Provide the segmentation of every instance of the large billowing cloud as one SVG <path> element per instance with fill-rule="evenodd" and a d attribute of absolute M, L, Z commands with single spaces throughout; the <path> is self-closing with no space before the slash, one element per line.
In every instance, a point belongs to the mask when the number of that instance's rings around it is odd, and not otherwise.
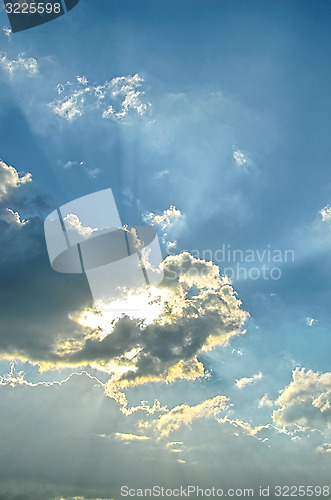
<path fill-rule="evenodd" d="M 27 224 L 20 224 L 20 231 L 15 230 L 18 220 L 12 210 L 10 219 L 6 218 L 1 235 L 3 249 L 3 258 L 1 300 L 3 333 L 0 339 L 2 358 L 15 357 L 37 363 L 45 369 L 57 366 L 92 366 L 113 375 L 113 381 L 123 386 L 157 380 L 184 378 L 194 379 L 206 374 L 202 363 L 196 358 L 200 353 L 217 345 L 227 343 L 232 337 L 241 333 L 241 328 L 246 316 L 228 278 L 220 276 L 219 268 L 211 263 L 196 259 L 186 252 L 176 256 L 169 256 L 162 263 L 165 279 L 159 288 L 128 291 L 135 307 L 139 305 L 138 315 L 126 315 L 125 304 L 115 304 L 117 311 L 115 315 L 108 312 L 114 304 L 98 304 L 96 309 L 86 308 L 91 301 L 85 277 L 55 273 L 51 268 L 47 256 L 42 223 L 39 217 L 32 217 Z M 18 175 L 12 167 L 3 166 L 5 174 L 10 173 L 11 185 L 15 186 L 20 182 Z M 77 223 L 76 219 L 71 215 L 72 223 Z"/>
<path fill-rule="evenodd" d="M 162 262 L 165 278 L 159 290 L 154 290 L 152 305 L 157 305 L 159 314 L 153 321 L 146 324 L 141 318 L 120 317 L 114 325 L 109 324 L 109 330 L 100 335 L 91 336 L 76 350 L 62 350 L 62 359 L 54 357 L 54 361 L 72 364 L 87 363 L 93 366 L 99 365 L 111 372 L 115 362 L 118 368 L 114 376 L 114 380 L 121 381 L 123 386 L 155 380 L 174 380 L 178 378 L 196 378 L 204 375 L 203 365 L 197 359 L 198 354 L 220 344 L 225 344 L 234 336 L 239 334 L 246 315 L 228 279 L 219 275 L 219 269 L 211 263 L 196 259 L 186 252 L 175 256 L 169 256 Z M 102 304 L 98 312 L 86 311 L 89 318 L 88 324 L 100 318 L 100 324 L 104 323 L 108 305 Z M 135 298 L 139 299 L 141 291 L 138 290 Z M 146 311 L 142 306 L 142 318 Z"/>
<path fill-rule="evenodd" d="M 0 338 L 1 358 L 17 358 L 38 364 L 44 369 L 63 366 L 90 366 L 103 370 L 112 375 L 112 382 L 124 386 L 157 380 L 194 379 L 207 374 L 197 355 L 220 344 L 225 344 L 234 336 L 240 334 L 246 316 L 228 278 L 220 276 L 219 268 L 211 263 L 195 258 L 187 252 L 167 257 L 161 264 L 165 277 L 162 284 L 157 288 L 125 291 L 139 313 L 134 315 L 127 313 L 124 303 L 115 303 L 116 314 L 108 312 L 115 305 L 102 303 L 91 309 L 91 298 L 85 277 L 60 274 L 53 271 L 48 260 L 42 222 L 39 216 L 29 217 L 29 223 L 21 221 L 20 214 L 12 209 L 4 208 L 0 222 L 2 229 L 0 237 L 2 246 L 0 304 L 2 320 L 2 334 Z M 0 176 L 2 181 L 1 196 L 6 203 L 13 201 L 12 193 L 21 185 L 31 181 L 29 173 L 21 177 L 16 170 L 2 162 L 0 166 Z M 180 216 L 180 212 L 172 208 L 161 216 L 154 216 L 155 222 L 167 224 Z M 70 223 L 81 231 L 85 229 L 78 225 L 76 215 L 70 214 Z M 110 383 L 109 393 L 113 390 Z"/>

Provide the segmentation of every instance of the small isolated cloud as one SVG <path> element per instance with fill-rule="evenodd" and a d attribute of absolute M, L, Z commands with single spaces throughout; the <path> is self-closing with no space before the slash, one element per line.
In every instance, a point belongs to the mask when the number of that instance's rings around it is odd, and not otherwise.
<path fill-rule="evenodd" d="M 83 226 L 81 221 L 80 220 L 77 215 L 70 213 L 66 216 L 65 216 L 63 220 L 65 224 L 66 228 L 67 231 L 71 231 L 83 237 L 87 237 L 91 236 L 92 233 L 98 231 L 98 229 L 96 228 L 92 228 L 88 226 Z"/>
<path fill-rule="evenodd" d="M 161 438 L 166 437 L 173 431 L 177 430 L 183 425 L 189 426 L 196 419 L 215 417 L 221 412 L 229 408 L 228 399 L 224 396 L 219 395 L 211 399 L 206 400 L 195 406 L 190 406 L 185 404 L 177 406 L 153 422 L 155 431 Z"/>
<path fill-rule="evenodd" d="M 330 222 L 331 220 L 331 206 L 327 205 L 329 206 L 324 207 L 320 212 L 321 218 L 322 216 L 322 221 L 326 222 Z"/>
<path fill-rule="evenodd" d="M 236 381 L 236 386 L 239 388 L 243 388 L 247 386 L 248 385 L 255 383 L 263 378 L 263 374 L 260 372 L 250 377 L 244 377 Z"/>
<path fill-rule="evenodd" d="M 0 160 L 0 202 L 4 200 L 11 192 L 20 186 L 29 182 L 33 180 L 30 173 L 20 176 L 16 169 L 13 167 L 8 165 L 4 162 Z"/>
<path fill-rule="evenodd" d="M 22 71 L 26 72 L 29 76 L 33 76 L 37 75 L 39 71 L 37 59 L 31 57 L 29 58 L 24 56 L 24 54 L 20 54 L 17 59 L 9 59 L 6 54 L 0 52 L 0 66 L 11 74 L 13 74 L 18 71 Z"/>
<path fill-rule="evenodd" d="M 18 212 L 15 212 L 9 208 L 4 208 L 0 213 L 0 219 L 6 222 L 10 225 L 14 227 L 19 228 L 23 226 L 28 223 L 28 220 L 21 220 L 20 216 Z"/>
<path fill-rule="evenodd" d="M 8 27 L 3 27 L 3 31 L 4 35 L 9 39 L 7 40 L 11 40 L 11 37 L 12 33 L 11 29 L 7 28 Z"/>
<path fill-rule="evenodd" d="M 160 171 L 155 175 L 155 179 L 161 179 L 169 175 L 169 171 L 165 169 L 164 169 Z"/>
<path fill-rule="evenodd" d="M 283 427 L 294 426 L 306 426 L 312 429 L 319 430 L 323 432 L 329 432 L 331 427 L 331 372 L 322 373 L 314 372 L 311 370 L 296 368 L 292 374 L 292 381 L 281 393 L 275 403 L 280 408 L 273 412 L 273 419 L 277 426 Z"/>
<path fill-rule="evenodd" d="M 80 168 L 86 175 L 89 179 L 94 179 L 98 177 L 101 172 L 101 169 L 97 167 L 95 168 L 91 168 L 87 165 L 85 161 L 75 161 L 77 160 L 71 161 L 69 160 L 63 163 L 60 159 L 57 163 L 66 170 L 70 170 L 76 167 Z"/>
<path fill-rule="evenodd" d="M 88 178 L 93 179 L 97 178 L 101 172 L 101 169 L 99 168 L 96 168 L 92 169 L 86 169 L 86 173 L 88 177 Z"/>
<path fill-rule="evenodd" d="M 307 317 L 306 320 L 306 322 L 307 326 L 312 327 L 317 321 L 317 320 L 311 317 Z"/>
<path fill-rule="evenodd" d="M 63 164 L 63 168 L 65 169 L 69 169 L 75 166 L 83 166 L 85 163 L 82 161 L 67 161 Z"/>
<path fill-rule="evenodd" d="M 265 394 L 260 400 L 258 406 L 258 408 L 267 407 L 272 407 L 274 406 L 274 402 L 269 398 L 267 394 Z"/>
<path fill-rule="evenodd" d="M 151 439 L 147 436 L 143 435 L 129 434 L 125 433 L 115 432 L 112 436 L 114 439 L 122 441 L 145 441 Z"/>
<path fill-rule="evenodd" d="M 237 166 L 240 167 L 245 170 L 245 167 L 252 165 L 252 163 L 248 156 L 236 147 L 233 147 L 233 158 Z"/>
<path fill-rule="evenodd" d="M 77 77 L 74 83 L 69 82 L 64 85 L 58 85 L 57 87 L 59 98 L 50 103 L 50 107 L 54 113 L 68 121 L 71 121 L 83 115 L 86 110 L 94 110 L 101 114 L 101 118 L 108 119 L 110 118 L 116 121 L 121 120 L 132 112 L 139 115 L 143 115 L 150 108 L 150 104 L 144 100 L 145 91 L 140 90 L 144 81 L 140 75 L 136 74 L 116 78 L 101 84 L 90 83 L 86 77 Z"/>
<path fill-rule="evenodd" d="M 168 227 L 172 226 L 182 218 L 182 212 L 174 206 L 170 206 L 169 209 L 163 211 L 162 215 L 157 215 L 152 212 L 148 214 L 143 219 L 148 222 L 152 226 L 159 226 L 162 230 L 166 230 Z"/>
<path fill-rule="evenodd" d="M 176 240 L 173 239 L 173 237 L 177 236 L 183 227 L 185 223 L 185 217 L 179 209 L 178 209 L 173 205 L 168 208 L 160 214 L 156 214 L 152 212 L 148 213 L 143 216 L 144 221 L 148 223 L 150 226 L 154 227 L 160 231 L 162 235 L 162 241 L 166 246 L 168 250 L 175 248 L 177 244 Z"/>

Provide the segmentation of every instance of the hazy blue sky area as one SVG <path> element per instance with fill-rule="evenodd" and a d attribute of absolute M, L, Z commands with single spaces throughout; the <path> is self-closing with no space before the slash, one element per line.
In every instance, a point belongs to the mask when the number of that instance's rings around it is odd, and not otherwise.
<path fill-rule="evenodd" d="M 71 12 L 39 27 L 13 34 L 3 5 L 0 9 L 0 237 L 0 500 L 121 500 L 121 485 L 133 488 L 196 486 L 223 489 L 254 488 L 254 499 L 259 497 L 259 486 L 270 487 L 270 498 L 277 498 L 277 486 L 321 486 L 321 498 L 331 498 L 331 369 L 330 365 L 331 279 L 331 153 L 330 130 L 331 102 L 331 5 L 329 1 L 179 0 L 81 0 Z M 44 237 L 44 218 L 58 207 L 77 198 L 111 187 L 123 224 L 154 226 L 161 241 L 165 278 L 160 287 L 150 291 L 133 289 L 126 292 L 140 312 L 137 317 L 111 315 L 106 303 L 94 305 L 85 275 L 59 274 L 51 269 Z M 169 279 L 171 268 L 177 270 L 176 282 Z"/>

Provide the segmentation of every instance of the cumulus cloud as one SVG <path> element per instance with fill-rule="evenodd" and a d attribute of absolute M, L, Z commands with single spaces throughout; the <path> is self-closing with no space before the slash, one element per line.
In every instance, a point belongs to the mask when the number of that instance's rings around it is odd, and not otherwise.
<path fill-rule="evenodd" d="M 4 200 L 14 190 L 21 185 L 31 182 L 32 178 L 30 173 L 20 176 L 16 169 L 13 167 L 8 165 L 4 162 L 0 160 L 0 202 Z"/>
<path fill-rule="evenodd" d="M 322 373 L 314 372 L 311 370 L 296 368 L 292 374 L 292 380 L 290 384 L 284 388 L 274 404 L 280 407 L 273 412 L 273 420 L 277 425 L 285 428 L 289 426 L 305 426 L 325 432 L 330 432 L 331 426 L 331 372 Z"/>
<path fill-rule="evenodd" d="M 178 222 L 182 217 L 181 211 L 174 206 L 170 206 L 170 208 L 166 210 L 160 215 L 155 214 L 151 212 L 144 216 L 144 220 L 148 222 L 152 226 L 160 227 L 163 231 L 169 227 L 172 226 Z"/>
<path fill-rule="evenodd" d="M 101 84 L 90 83 L 86 77 L 78 77 L 74 83 L 69 82 L 64 85 L 57 85 L 59 98 L 50 103 L 51 110 L 62 118 L 71 121 L 83 115 L 86 110 L 96 110 L 105 119 L 110 118 L 117 121 L 125 118 L 129 113 L 133 112 L 139 115 L 146 113 L 150 107 L 150 103 L 144 100 L 144 93 L 141 89 L 144 80 L 139 74 L 114 78 Z"/>
<path fill-rule="evenodd" d="M 21 218 L 18 212 L 15 212 L 9 208 L 4 208 L 0 213 L 0 219 L 3 220 L 13 227 L 19 228 L 23 226 L 28 223 L 28 220 L 21 220 Z"/>
<path fill-rule="evenodd" d="M 165 278 L 153 301 L 158 308 L 158 316 L 148 324 L 140 319 L 121 317 L 111 324 L 113 317 L 109 318 L 109 331 L 100 336 L 100 332 L 104 327 L 98 327 L 98 335 L 88 338 L 82 347 L 75 352 L 66 353 L 62 350 L 63 363 L 85 363 L 96 364 L 111 372 L 115 362 L 118 367 L 117 375 L 113 381 L 120 382 L 123 386 L 148 382 L 152 380 L 174 380 L 178 378 L 196 378 L 205 375 L 202 363 L 197 360 L 197 355 L 205 350 L 212 349 L 215 345 L 226 344 L 232 337 L 241 333 L 241 327 L 246 318 L 246 313 L 241 309 L 241 305 L 228 279 L 220 276 L 218 267 L 209 262 L 196 259 L 186 252 L 180 255 L 167 257 L 162 264 Z M 107 317 L 107 308 L 105 307 L 105 319 L 100 309 L 93 314 L 93 310 L 88 311 L 94 320 L 100 319 L 99 326 Z M 85 325 L 90 324 L 91 317 Z"/>
<path fill-rule="evenodd" d="M 211 263 L 196 259 L 187 252 L 166 258 L 161 264 L 166 278 L 158 288 L 126 291 L 138 313 L 132 317 L 124 316 L 121 304 L 115 304 L 116 314 L 108 304 L 101 303 L 98 308 L 91 308 L 91 296 L 84 276 L 59 274 L 52 270 L 47 257 L 42 221 L 37 218 L 31 218 L 28 224 L 22 225 L 20 231 L 3 231 L 1 237 L 3 266 L 1 270 L 3 287 L 0 296 L 1 311 L 4 330 L 9 333 L 0 337 L 0 347 L 4 358 L 17 358 L 39 364 L 42 369 L 65 366 L 90 366 L 106 372 L 113 377 L 107 389 L 110 393 L 117 387 L 141 384 L 154 380 L 171 381 L 182 378 L 193 379 L 207 375 L 204 365 L 197 356 L 214 346 L 228 343 L 232 337 L 243 333 L 241 327 L 247 316 L 228 278 L 220 276 L 219 268 Z M 16 186 L 20 181 L 17 173 L 12 167 L 2 166 L 3 171 L 11 178 L 10 185 Z M 74 227 L 83 230 L 75 218 L 69 217 Z M 24 292 L 28 287 L 30 291 L 29 296 Z"/>
<path fill-rule="evenodd" d="M 250 377 L 244 377 L 236 381 L 236 386 L 239 388 L 243 388 L 254 383 L 255 383 L 263 378 L 263 374 L 260 372 Z"/>
<path fill-rule="evenodd" d="M 78 234 L 79 235 L 86 238 L 90 237 L 92 233 L 98 231 L 98 229 L 96 228 L 92 228 L 88 226 L 83 226 L 82 223 L 77 215 L 70 213 L 69 214 L 65 216 L 63 220 L 65 224 L 66 228 L 67 231 L 71 231 Z"/>
<path fill-rule="evenodd" d="M 20 54 L 17 59 L 9 59 L 6 54 L 0 52 L 0 66 L 11 74 L 12 74 L 18 71 L 22 71 L 26 72 L 30 76 L 34 76 L 39 73 L 38 63 L 36 59 L 31 57 L 27 57 L 26 58 L 24 54 Z"/>

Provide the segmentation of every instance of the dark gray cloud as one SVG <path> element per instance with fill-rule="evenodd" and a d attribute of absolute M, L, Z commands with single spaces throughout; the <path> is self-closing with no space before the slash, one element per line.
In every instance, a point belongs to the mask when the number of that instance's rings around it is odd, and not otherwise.
<path fill-rule="evenodd" d="M 0 265 L 1 282 L 0 291 L 0 312 L 2 320 L 0 330 L 0 348 L 1 356 L 27 358 L 33 361 L 47 361 L 51 356 L 53 344 L 61 340 L 83 335 L 85 330 L 67 316 L 72 312 L 90 304 L 91 299 L 88 286 L 83 276 L 60 275 L 52 271 L 49 264 L 43 231 L 43 221 L 37 217 L 32 217 L 28 223 L 18 228 L 0 220 L 0 242 L 1 246 Z"/>

